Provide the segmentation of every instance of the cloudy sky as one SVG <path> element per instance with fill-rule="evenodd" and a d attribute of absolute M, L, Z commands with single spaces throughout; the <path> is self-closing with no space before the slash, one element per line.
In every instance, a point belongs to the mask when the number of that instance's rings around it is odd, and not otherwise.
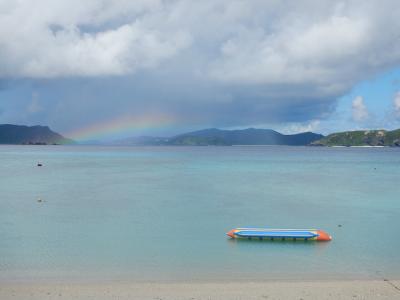
<path fill-rule="evenodd" d="M 330 1 L 204 0 L 200 1 L 150 0 L 0 0 L 0 123 L 35 125 L 42 124 L 74 138 L 80 138 L 79 132 L 87 131 L 85 138 L 105 139 L 146 134 L 166 135 L 208 127 L 233 128 L 256 127 L 270 128 L 287 133 L 291 133 L 310 130 L 323 133 L 341 130 L 365 128 L 400 128 L 400 6 L 397 1 Z"/>

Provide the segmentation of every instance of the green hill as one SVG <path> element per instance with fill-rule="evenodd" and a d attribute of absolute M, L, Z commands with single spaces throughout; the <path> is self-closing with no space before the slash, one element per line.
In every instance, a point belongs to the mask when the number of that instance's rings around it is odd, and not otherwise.
<path fill-rule="evenodd" d="M 372 130 L 350 131 L 335 133 L 329 135 L 317 141 L 312 142 L 311 145 L 316 146 L 400 146 L 400 129 L 391 131 L 381 130 Z"/>
<path fill-rule="evenodd" d="M 75 141 L 66 138 L 59 134 L 53 131 L 47 126 L 28 126 L 5 124 L 0 125 L 0 144 L 30 144 L 35 145 L 58 144 L 71 144 Z"/>
<path fill-rule="evenodd" d="M 142 137 L 130 138 L 118 141 L 113 144 L 130 145 L 162 145 L 185 146 L 203 146 L 212 145 L 219 146 L 242 145 L 289 145 L 304 146 L 309 144 L 314 141 L 321 139 L 323 135 L 308 132 L 290 135 L 285 135 L 270 129 L 259 129 L 251 128 L 240 130 L 224 130 L 214 128 L 206 129 L 182 134 L 167 138 L 155 137 Z"/>
<path fill-rule="evenodd" d="M 270 129 L 259 129 L 251 128 L 240 130 L 224 130 L 213 128 L 178 135 L 168 140 L 168 143 L 172 145 L 307 145 L 310 143 L 323 137 L 322 135 L 308 132 L 290 135 L 285 135 Z"/>

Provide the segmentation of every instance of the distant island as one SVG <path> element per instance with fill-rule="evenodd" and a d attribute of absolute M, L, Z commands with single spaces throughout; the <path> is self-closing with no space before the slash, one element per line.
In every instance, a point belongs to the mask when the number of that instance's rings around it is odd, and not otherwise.
<path fill-rule="evenodd" d="M 0 124 L 0 144 L 39 145 L 47 145 L 68 144 L 72 144 L 75 142 L 73 140 L 66 138 L 59 134 L 53 131 L 47 126 L 26 126 L 22 125 Z"/>
<path fill-rule="evenodd" d="M 325 136 L 310 132 L 301 133 L 297 134 L 285 135 L 270 129 L 259 129 L 251 128 L 240 130 L 224 130 L 211 128 L 177 135 L 169 138 L 145 136 L 129 138 L 113 142 L 114 145 L 132 145 L 151 146 L 160 145 L 183 146 L 203 146 L 214 145 L 218 146 L 247 145 L 279 145 L 302 146 L 385 146 L 400 146 L 400 129 L 391 131 L 381 130 L 372 130 L 350 131 L 335 133 Z"/>
<path fill-rule="evenodd" d="M 244 145 L 282 145 L 305 146 L 324 137 L 323 135 L 310 132 L 289 135 L 285 135 L 270 129 L 259 129 L 251 128 L 240 130 L 224 130 L 213 128 L 211 128 L 177 135 L 169 138 L 157 137 L 136 137 L 115 141 L 114 144 L 119 145 L 160 145 L 183 146 L 206 146 L 210 145 L 221 146 Z"/>
<path fill-rule="evenodd" d="M 348 146 L 346 147 L 355 146 L 385 146 L 400 147 L 400 129 L 391 131 L 381 130 L 370 130 L 350 131 L 335 133 L 329 135 L 319 140 L 311 142 L 311 146 Z"/>
<path fill-rule="evenodd" d="M 277 145 L 300 146 L 326 146 L 330 147 L 339 146 L 351 147 L 352 146 L 383 146 L 400 147 L 400 129 L 391 131 L 383 130 L 367 130 L 349 131 L 329 134 L 328 136 L 311 132 L 285 135 L 270 129 L 262 129 L 250 128 L 239 130 L 225 130 L 214 128 L 185 133 L 169 137 L 161 137 L 143 136 L 127 138 L 110 142 L 95 142 L 91 143 L 87 142 L 81 144 L 106 145 L 137 146 L 222 146 L 245 145 Z M 39 145 L 54 145 L 77 144 L 78 143 L 53 131 L 47 126 L 31 126 L 4 124 L 0 125 L 0 144 Z"/>

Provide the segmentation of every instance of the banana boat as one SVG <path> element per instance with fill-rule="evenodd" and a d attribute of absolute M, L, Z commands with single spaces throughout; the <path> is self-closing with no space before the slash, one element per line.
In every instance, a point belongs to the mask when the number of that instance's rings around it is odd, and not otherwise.
<path fill-rule="evenodd" d="M 290 240 L 297 241 L 295 240 L 314 241 L 329 241 L 333 238 L 329 234 L 321 230 L 315 229 L 279 229 L 257 228 L 235 228 L 226 233 L 229 237 L 234 238 L 238 238 L 266 240 Z"/>

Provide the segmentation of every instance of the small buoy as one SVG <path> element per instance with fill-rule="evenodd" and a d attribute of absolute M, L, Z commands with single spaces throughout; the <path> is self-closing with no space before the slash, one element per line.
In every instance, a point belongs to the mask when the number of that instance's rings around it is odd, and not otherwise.
<path fill-rule="evenodd" d="M 41 203 L 39 202 L 42 202 L 42 200 L 43 199 L 39 198 L 38 197 L 37 202 Z"/>
<path fill-rule="evenodd" d="M 340 224 L 338 224 L 338 227 L 342 227 L 342 225 Z"/>
<path fill-rule="evenodd" d="M 42 167 L 42 164 L 40 163 L 37 164 L 38 167 Z"/>

